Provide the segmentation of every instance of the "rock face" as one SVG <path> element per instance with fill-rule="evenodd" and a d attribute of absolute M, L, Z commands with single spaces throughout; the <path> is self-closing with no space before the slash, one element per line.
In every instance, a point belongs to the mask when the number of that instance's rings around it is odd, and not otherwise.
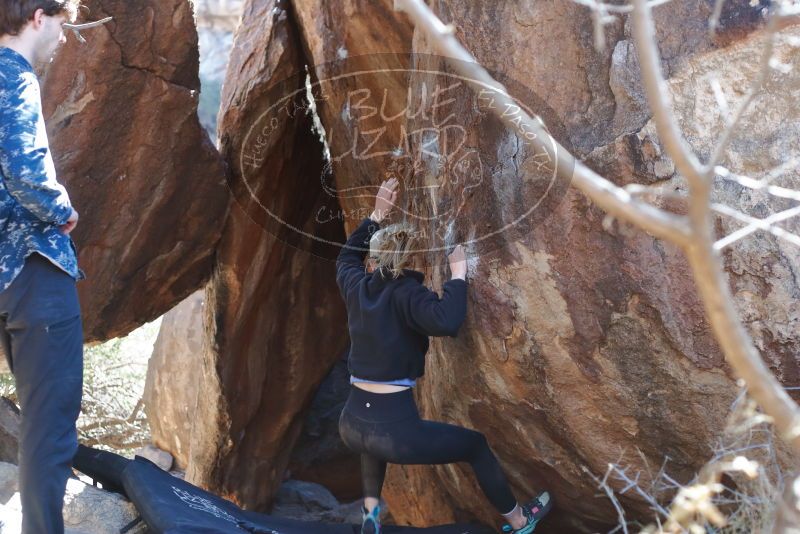
<path fill-rule="evenodd" d="M 202 384 L 201 374 L 204 337 L 203 322 L 205 293 L 201 289 L 164 315 L 148 366 L 148 370 L 143 397 L 152 440 L 156 446 L 173 454 L 177 468 L 185 469 L 189 462 L 191 433 L 196 422 L 195 415 Z"/>
<path fill-rule="evenodd" d="M 424 97 L 422 88 L 447 87 L 447 69 L 433 58 L 410 57 L 408 52 L 429 53 L 433 50 L 386 1 L 374 2 L 295 0 L 295 16 L 318 95 L 317 110 L 326 135 L 337 194 L 347 232 L 368 212 L 379 181 L 394 173 L 403 179 L 402 209 L 440 243 L 468 241 L 470 291 L 468 318 L 458 339 L 433 339 L 426 374 L 416 394 L 425 417 L 483 430 L 501 460 L 520 499 L 549 488 L 559 508 L 542 532 L 579 532 L 608 528 L 617 520 L 608 501 L 596 498 L 594 475 L 602 476 L 609 462 L 620 462 L 634 472 L 658 465 L 669 455 L 668 473 L 684 481 L 703 463 L 736 391 L 734 379 L 709 330 L 681 251 L 641 233 L 605 230 L 602 211 L 571 189 L 543 212 L 487 239 L 476 239 L 508 224 L 537 198 L 534 183 L 543 176 L 535 154 L 484 112 L 474 94 L 456 86 L 449 102 Z M 559 142 L 617 183 L 675 181 L 673 168 L 653 131 L 640 82 L 628 21 L 606 27 L 607 49 L 594 51 L 590 12 L 569 1 L 476 3 L 436 0 L 430 6 L 521 101 L 541 116 Z M 725 8 L 722 33 L 710 39 L 705 25 L 713 3 L 699 0 L 656 10 L 660 45 L 683 124 L 696 148 L 705 154 L 722 127 L 711 111 L 713 93 L 693 85 L 693 73 L 708 61 L 721 67 L 721 81 L 732 99 L 745 84 L 736 65 L 750 62 L 759 41 L 747 36 L 758 24 L 760 6 Z M 786 385 L 797 384 L 797 303 L 797 254 L 769 239 L 758 237 L 727 252 L 732 286 L 763 354 Z M 498 521 L 465 465 L 390 468 L 385 496 L 398 522 L 425 524 L 476 518 L 495 525 Z M 798 148 L 795 121 L 782 122 L 778 116 L 795 116 L 789 95 L 762 102 L 768 120 L 757 127 L 757 142 L 736 138 L 728 162 L 735 171 L 748 172 L 769 168 Z M 428 285 L 439 290 L 447 274 L 441 249 L 418 253 L 416 266 L 426 271 Z M 332 80 L 348 57 L 373 69 L 348 84 Z M 646 506 L 632 497 L 622 497 L 631 517 L 650 518 Z M 442 74 L 400 72 L 425 59 Z M 741 189 L 721 186 L 722 199 L 735 204 Z M 775 209 L 778 205 L 746 200 L 742 208 Z M 465 165 L 448 166 L 454 156 L 479 172 L 459 175 Z M 427 113 L 401 113 L 407 103 Z M 363 54 L 384 52 L 396 54 L 364 59 Z M 767 133 L 780 127 L 780 139 Z"/>
<path fill-rule="evenodd" d="M 204 379 L 201 372 L 204 336 L 203 326 L 205 291 L 198 291 L 163 317 L 160 331 L 150 360 L 143 398 L 153 441 L 156 446 L 173 454 L 176 468 L 185 470 L 192 455 L 190 444 L 192 430 L 197 424 L 197 411 L 198 395 Z M 338 434 L 338 419 L 350 388 L 344 352 L 317 389 L 303 424 L 302 431 L 293 449 L 288 468 L 292 478 L 319 484 L 341 501 L 352 501 L 361 498 L 360 467 L 360 458 L 344 445 Z M 0 424 L 4 412 L 0 411 Z"/>
<path fill-rule="evenodd" d="M 214 246 L 218 240 L 229 201 L 223 163 L 199 123 L 197 113 L 199 91 L 197 36 L 189 0 L 127 2 L 120 0 L 90 0 L 84 3 L 90 20 L 113 15 L 114 21 L 84 33 L 88 44 L 80 44 L 71 36 L 42 80 L 44 111 L 59 179 L 65 184 L 82 219 L 73 234 L 87 279 L 79 285 L 87 341 L 102 340 L 121 335 L 167 311 L 199 287 L 210 276 Z"/>
<path fill-rule="evenodd" d="M 139 456 L 152 462 L 161 469 L 166 471 L 170 471 L 174 464 L 174 458 L 170 453 L 159 448 L 151 444 L 148 444 L 134 452 L 134 456 Z"/>
<path fill-rule="evenodd" d="M 328 489 L 321 485 L 305 481 L 287 480 L 280 487 L 275 497 L 274 504 L 271 515 L 277 517 L 283 517 L 308 521 L 312 520 L 331 523 L 340 523 L 361 524 L 361 508 L 363 501 L 359 500 L 349 503 L 340 503 Z M 383 524 L 388 524 L 389 518 L 388 514 L 383 508 L 381 516 Z"/>
<path fill-rule="evenodd" d="M 486 434 L 521 500 L 546 487 L 558 506 L 541 532 L 608 531 L 617 521 L 612 504 L 596 497 L 596 480 L 612 461 L 646 477 L 669 456 L 668 474 L 684 482 L 704 463 L 736 392 L 735 381 L 710 332 L 684 258 L 678 249 L 638 232 L 604 226 L 604 213 L 575 190 L 545 189 L 548 168 L 532 150 L 487 113 L 487 102 L 457 80 L 403 16 L 392 11 L 392 1 L 251 0 L 245 5 L 225 83 L 219 130 L 221 150 L 231 169 L 229 184 L 236 200 L 225 223 L 206 296 L 204 345 L 197 380 L 202 396 L 192 422 L 187 478 L 251 509 L 267 508 L 279 487 L 316 388 L 347 345 L 345 316 L 330 260 L 347 232 L 367 213 L 382 178 L 401 177 L 402 193 L 395 216 L 418 224 L 431 248 L 417 252 L 414 267 L 427 272 L 426 284 L 439 291 L 448 274 L 442 248 L 457 241 L 467 244 L 470 287 L 467 319 L 458 337 L 433 339 L 416 397 L 424 417 L 478 429 Z M 628 20 L 606 27 L 607 49 L 595 52 L 590 14 L 583 6 L 561 1 L 483 3 L 433 0 L 430 5 L 520 102 L 538 115 L 562 145 L 618 184 L 637 182 L 682 188 L 655 132 L 641 86 Z M 681 125 L 700 155 L 707 155 L 722 126 L 707 80 L 714 69 L 731 101 L 740 98 L 757 49 L 758 3 L 725 7 L 722 33 L 709 38 L 705 23 L 714 2 L 694 0 L 656 9 L 659 40 Z M 798 252 L 759 235 L 725 251 L 736 301 L 762 353 L 784 385 L 798 385 Z M 384 494 L 398 523 L 428 524 L 477 519 L 493 525 L 499 523 L 466 465 L 390 467 Z M 790 90 L 765 92 L 732 144 L 726 163 L 733 171 L 757 175 L 798 153 L 797 87 L 791 74 L 769 80 Z M 761 216 L 783 207 L 779 202 L 722 182 L 716 187 L 719 200 Z M 651 519 L 645 503 L 623 494 L 629 519 Z M 781 44 L 780 59 L 790 63 L 796 52 Z M 797 178 L 788 177 L 780 185 L 798 188 Z M 721 219 L 720 234 L 737 226 Z"/>
<path fill-rule="evenodd" d="M 206 297 L 206 326 L 208 338 L 202 368 L 203 403 L 199 403 L 191 440 L 191 456 L 186 474 L 187 481 L 205 486 L 249 509 L 266 509 L 283 478 L 291 449 L 301 429 L 305 412 L 320 382 L 347 345 L 343 305 L 336 286 L 334 263 L 324 258 L 325 243 L 282 241 L 293 234 L 271 223 L 276 212 L 286 216 L 282 223 L 340 244 L 343 238 L 342 228 L 319 228 L 314 217 L 326 197 L 319 180 L 323 170 L 322 148 L 318 136 L 311 131 L 312 117 L 304 113 L 269 117 L 266 123 L 259 122 L 270 104 L 269 83 L 304 72 L 299 42 L 286 10 L 272 1 L 259 0 L 246 3 L 242 23 L 238 28 L 223 93 L 219 127 L 220 147 L 232 170 L 232 187 L 237 197 L 226 223 Z M 289 102 L 303 107 L 305 79 L 303 75 L 288 83 L 297 94 Z M 249 133 L 256 129 L 256 146 L 253 150 Z"/>
<path fill-rule="evenodd" d="M 395 149 L 400 143 L 404 120 L 374 121 L 365 127 L 377 130 L 358 137 L 359 117 L 370 114 L 372 110 L 358 108 L 359 101 L 366 96 L 366 105 L 378 108 L 386 89 L 387 115 L 394 116 L 401 112 L 406 101 L 407 83 L 403 70 L 410 68 L 413 30 L 406 19 L 393 11 L 391 0 L 380 0 L 368 3 L 355 0 L 328 2 L 309 0 L 295 0 L 293 4 L 297 23 L 302 33 L 303 46 L 310 66 L 317 111 L 325 131 L 333 172 L 331 193 L 338 198 L 338 210 L 326 220 L 329 225 L 345 225 L 348 231 L 372 210 L 372 201 L 382 180 L 389 176 L 381 158 L 371 156 L 380 149 Z M 363 75 L 338 78 L 339 74 L 363 71 Z M 379 141 L 373 151 L 373 141 Z M 339 23 L 344 19 L 348 24 Z"/>

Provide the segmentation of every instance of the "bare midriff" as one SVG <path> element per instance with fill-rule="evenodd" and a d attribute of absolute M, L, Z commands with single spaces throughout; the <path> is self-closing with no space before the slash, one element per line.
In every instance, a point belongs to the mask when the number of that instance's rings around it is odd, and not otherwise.
<path fill-rule="evenodd" d="M 355 386 L 361 389 L 375 393 L 392 393 L 408 389 L 411 389 L 407 386 L 403 386 L 388 384 L 376 384 L 361 382 L 353 382 Z"/>

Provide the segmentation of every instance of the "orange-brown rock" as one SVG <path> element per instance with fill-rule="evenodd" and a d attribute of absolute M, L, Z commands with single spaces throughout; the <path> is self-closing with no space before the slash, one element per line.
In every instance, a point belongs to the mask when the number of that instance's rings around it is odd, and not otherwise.
<path fill-rule="evenodd" d="M 312 129 L 312 116 L 303 111 L 305 95 L 303 59 L 297 35 L 284 5 L 272 0 L 251 0 L 245 5 L 242 25 L 238 28 L 223 93 L 219 127 L 222 153 L 232 168 L 231 182 L 236 198 L 223 232 L 206 298 L 207 346 L 202 364 L 203 398 L 198 404 L 186 479 L 209 488 L 252 510 L 267 508 L 282 480 L 293 445 L 302 427 L 305 412 L 321 380 L 346 347 L 347 339 L 343 305 L 335 283 L 335 269 L 330 254 L 334 248 L 318 240 L 294 239 L 298 231 L 286 231 L 289 226 L 337 244 L 343 241 L 341 225 L 319 226 L 314 216 L 330 198 L 321 181 L 324 166 L 322 144 Z M 269 87 L 282 79 L 289 99 L 270 112 L 275 101 Z"/>
<path fill-rule="evenodd" d="M 176 468 L 186 470 L 191 454 L 190 447 L 192 431 L 197 423 L 195 417 L 198 401 L 204 402 L 205 394 L 203 390 L 202 367 L 203 344 L 205 340 L 204 321 L 205 290 L 199 289 L 163 316 L 158 335 L 149 360 L 145 386 L 142 395 L 152 443 L 161 450 L 168 451 L 174 458 Z"/>
<path fill-rule="evenodd" d="M 405 72 L 411 65 L 411 57 L 413 29 L 408 20 L 393 11 L 393 0 L 366 2 L 355 0 L 339 0 L 332 2 L 317 0 L 294 0 L 293 4 L 312 78 L 318 113 L 324 127 L 339 127 L 343 113 L 350 126 L 355 126 L 360 114 L 369 112 L 350 108 L 368 94 L 373 102 L 386 90 L 386 115 L 395 115 L 403 110 L 407 88 Z M 368 150 L 371 140 L 352 135 L 355 128 L 345 128 L 335 132 L 327 131 L 326 137 L 331 156 L 334 173 L 333 187 L 341 207 L 337 223 L 347 222 L 347 230 L 372 211 L 369 198 L 374 196 L 381 181 L 388 174 L 380 158 L 356 157 Z M 386 129 L 376 134 L 382 139 L 378 145 L 384 147 L 400 139 L 403 120 L 384 121 L 378 127 Z M 362 72 L 357 76 L 348 75 L 354 72 Z M 343 78 L 336 77 L 344 73 L 349 74 Z"/>
<path fill-rule="evenodd" d="M 485 432 L 521 499 L 547 488 L 559 506 L 542 528 L 542 532 L 583 532 L 612 527 L 617 516 L 609 501 L 598 497 L 596 480 L 613 461 L 643 474 L 669 457 L 668 473 L 686 482 L 706 459 L 736 391 L 735 380 L 709 330 L 682 252 L 641 232 L 618 231 L 603 225 L 604 214 L 576 190 L 561 191 L 562 197 L 511 229 L 484 240 L 475 239 L 512 221 L 537 199 L 534 182 L 543 177 L 537 154 L 490 117 L 475 94 L 456 86 L 449 101 L 434 99 L 431 91 L 455 79 L 442 63 L 423 55 L 434 51 L 418 33 L 408 47 L 410 29 L 404 16 L 392 13 L 391 2 L 323 2 L 296 0 L 297 18 L 319 93 L 318 109 L 330 149 L 335 182 L 348 232 L 369 209 L 379 181 L 394 173 L 404 182 L 398 218 L 413 219 L 439 247 L 455 240 L 468 242 L 470 293 L 467 320 L 457 339 L 435 339 L 428 356 L 428 370 L 416 394 L 424 416 L 459 424 Z M 436 0 L 430 6 L 520 102 L 541 116 L 558 142 L 618 183 L 663 181 L 677 178 L 650 124 L 627 21 L 606 26 L 607 49 L 596 52 L 590 13 L 574 2 L 482 3 Z M 681 101 L 682 125 L 693 123 L 692 109 L 712 109 L 714 100 L 691 85 L 691 73 L 711 57 L 718 64 L 755 57 L 757 39 L 736 48 L 759 23 L 758 6 L 725 8 L 722 33 L 710 39 L 706 26 L 711 4 L 700 0 L 655 10 L 662 56 Z M 788 295 L 796 290 L 797 267 L 779 260 L 780 273 L 755 292 L 751 270 L 779 249 L 778 257 L 797 257 L 766 238 L 730 252 L 739 302 L 748 315 L 761 318 L 752 332 L 785 385 L 797 384 L 797 334 L 798 306 Z M 394 517 L 401 523 L 429 524 L 470 517 L 497 524 L 497 519 L 465 465 L 434 467 L 390 467 L 385 494 Z M 440 289 L 447 273 L 442 249 L 418 253 L 417 262 L 433 289 Z M 759 152 L 758 144 L 734 144 L 735 162 L 755 157 L 763 169 L 777 164 Z M 630 518 L 651 518 L 647 506 L 631 495 L 621 496 Z M 704 127 L 691 132 L 697 148 L 707 153 L 718 129 Z M 351 81 L 341 81 L 350 59 L 370 71 Z M 722 71 L 743 95 L 744 85 L 731 66 Z M 439 73 L 407 72 L 407 67 L 424 65 Z M 758 128 L 763 143 L 776 122 Z M 479 181 L 456 163 L 479 169 Z M 798 138 L 781 122 L 785 140 Z M 400 115 L 406 105 L 419 114 Z M 786 103 L 781 113 L 796 113 Z M 390 52 L 393 56 L 362 56 Z"/>
<path fill-rule="evenodd" d="M 196 119 L 199 91 L 197 35 L 189 0 L 152 1 L 92 0 L 84 2 L 87 21 L 113 16 L 114 20 L 101 27 L 84 31 L 88 43 L 81 44 L 71 35 L 42 80 L 44 111 L 59 179 L 65 184 L 82 219 L 73 234 L 79 250 L 79 261 L 88 278 L 78 285 L 82 304 L 87 342 L 118 336 L 161 315 L 195 290 L 210 276 L 213 252 L 229 202 L 223 162 Z"/>
<path fill-rule="evenodd" d="M 207 296 L 207 341 L 202 364 L 203 402 L 198 402 L 187 477 L 251 508 L 267 507 L 280 481 L 315 387 L 347 344 L 344 310 L 333 280 L 335 247 L 370 209 L 380 181 L 390 175 L 402 178 L 402 194 L 394 218 L 410 220 L 427 233 L 414 267 L 426 271 L 428 285 L 439 291 L 447 275 L 443 248 L 464 241 L 468 252 L 470 289 L 467 319 L 457 338 L 434 338 L 416 394 L 422 415 L 485 432 L 521 500 L 546 487 L 556 499 L 557 510 L 537 531 L 566 533 L 609 530 L 617 521 L 611 502 L 597 496 L 597 480 L 614 461 L 646 479 L 668 456 L 667 473 L 686 482 L 705 461 L 738 389 L 705 320 L 686 262 L 678 249 L 642 233 L 603 224 L 605 214 L 575 189 L 547 188 L 548 162 L 486 112 L 489 102 L 460 82 L 401 14 L 393 13 L 391 0 L 368 2 L 295 0 L 292 5 L 266 0 L 248 1 L 227 75 L 219 133 L 236 201 L 227 220 Z M 590 14 L 581 6 L 563 1 L 481 3 L 435 0 L 429 4 L 519 101 L 542 119 L 558 142 L 618 184 L 638 182 L 681 185 L 654 129 L 640 83 L 628 21 L 606 26 L 607 49 L 596 52 Z M 693 76 L 715 70 L 732 98 L 743 92 L 759 41 L 749 35 L 758 22 L 757 6 L 725 8 L 722 34 L 710 39 L 704 22 L 712 6 L 704 0 L 656 9 L 659 39 L 680 122 L 698 152 L 707 154 L 723 122 L 713 113 L 713 92 L 699 89 Z M 759 347 L 784 385 L 798 385 L 798 320 L 797 253 L 760 235 L 725 253 L 734 294 Z M 465 464 L 442 466 L 391 466 L 384 493 L 396 521 L 421 525 L 474 518 L 495 525 L 498 520 Z M 729 165 L 743 173 L 774 167 L 779 154 L 797 153 L 796 109 L 791 96 L 766 98 L 733 145 Z M 742 196 L 739 189 L 720 187 L 721 199 L 746 211 L 774 208 L 764 199 Z M 647 505 L 630 493 L 619 497 L 630 519 L 651 519 Z M 314 95 L 316 115 L 307 112 L 306 93 Z M 720 220 L 720 233 L 736 226 Z M 309 88 L 302 68 L 309 64 Z"/>

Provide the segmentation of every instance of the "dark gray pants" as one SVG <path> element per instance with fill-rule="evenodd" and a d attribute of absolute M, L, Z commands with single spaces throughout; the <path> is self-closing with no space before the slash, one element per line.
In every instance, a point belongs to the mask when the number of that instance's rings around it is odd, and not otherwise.
<path fill-rule="evenodd" d="M 61 534 L 64 530 L 62 515 L 63 499 L 67 480 L 71 473 L 72 460 L 77 448 L 76 420 L 80 410 L 83 375 L 83 332 L 75 279 L 40 255 L 35 253 L 27 258 L 24 268 L 8 288 L 0 293 L 0 339 L 16 381 L 16 388 L 21 411 L 19 459 L 19 482 L 22 506 L 24 534 Z"/>

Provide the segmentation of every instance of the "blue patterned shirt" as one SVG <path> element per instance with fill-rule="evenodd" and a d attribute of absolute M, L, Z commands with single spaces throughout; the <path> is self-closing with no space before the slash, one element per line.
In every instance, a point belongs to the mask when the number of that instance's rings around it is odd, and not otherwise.
<path fill-rule="evenodd" d="M 85 274 L 78 268 L 76 248 L 70 236 L 61 232 L 59 227 L 66 223 L 73 209 L 66 190 L 57 180 L 52 157 L 49 149 L 42 109 L 39 83 L 33 68 L 23 56 L 10 48 L 0 47 L 0 291 L 5 290 L 22 269 L 26 258 L 34 252 L 40 253 L 77 280 L 85 279 Z"/>

